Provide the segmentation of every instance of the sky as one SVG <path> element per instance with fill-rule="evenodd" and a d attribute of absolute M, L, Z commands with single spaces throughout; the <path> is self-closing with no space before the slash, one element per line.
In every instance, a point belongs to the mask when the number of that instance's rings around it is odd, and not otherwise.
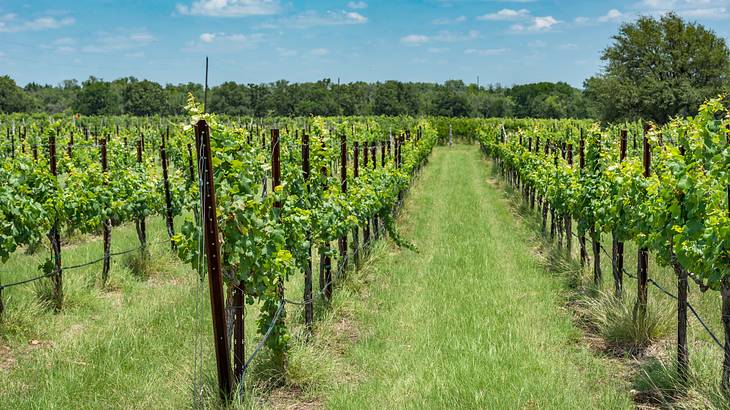
<path fill-rule="evenodd" d="M 30 82 L 55 85 L 66 79 L 84 80 L 92 75 L 108 80 L 129 76 L 166 83 L 204 82 L 204 57 L 210 57 L 210 85 L 231 81 L 242 83 L 272 82 L 283 78 L 292 82 L 314 81 L 324 78 L 345 82 L 390 80 L 436 82 L 457 78 L 469 83 L 510 85 L 541 81 L 563 81 L 578 87 L 603 67 L 599 57 L 621 25 L 642 15 L 658 16 L 670 10 L 708 27 L 726 39 L 730 33 L 730 0 L 639 0 L 617 1 L 531 0 L 336 0 L 123 0 L 0 0 L 0 75 L 11 75 L 21 86 Z"/>

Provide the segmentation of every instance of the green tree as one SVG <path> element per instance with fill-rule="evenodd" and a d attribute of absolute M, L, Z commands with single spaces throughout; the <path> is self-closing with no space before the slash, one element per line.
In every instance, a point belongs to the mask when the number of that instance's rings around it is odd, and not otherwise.
<path fill-rule="evenodd" d="M 0 112 L 8 113 L 11 112 L 24 112 L 30 110 L 33 105 L 33 101 L 21 88 L 16 85 L 15 81 L 8 76 L 0 76 Z"/>
<path fill-rule="evenodd" d="M 83 82 L 81 90 L 78 91 L 74 107 L 77 112 L 86 115 L 117 115 L 122 113 L 121 97 L 115 88 L 110 83 L 92 76 L 89 79 Z"/>
<path fill-rule="evenodd" d="M 730 78 L 730 53 L 724 39 L 699 24 L 686 22 L 674 13 L 669 13 L 659 18 L 641 17 L 634 22 L 623 24 L 613 39 L 613 44 L 603 52 L 602 59 L 607 63 L 603 71 L 585 82 L 586 95 L 597 108 L 602 119 L 609 121 L 642 118 L 664 123 L 674 116 L 694 115 L 702 102 L 708 98 L 726 92 Z"/>
<path fill-rule="evenodd" d="M 165 107 L 165 93 L 162 87 L 157 83 L 146 80 L 129 83 L 124 89 L 122 93 L 124 101 L 124 109 L 126 113 L 139 116 L 148 116 L 158 114 L 163 112 Z"/>

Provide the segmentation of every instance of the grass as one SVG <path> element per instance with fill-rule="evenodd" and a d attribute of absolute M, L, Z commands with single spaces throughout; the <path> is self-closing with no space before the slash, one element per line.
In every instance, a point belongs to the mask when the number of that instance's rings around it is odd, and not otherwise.
<path fill-rule="evenodd" d="M 562 281 L 546 272 L 527 245 L 530 232 L 511 217 L 509 207 L 500 192 L 488 184 L 488 172 L 475 146 L 438 147 L 411 194 L 401 220 L 405 236 L 417 246 L 419 253 L 387 247 L 365 274 L 369 284 L 347 315 L 357 328 L 355 340 L 345 344 L 342 352 L 335 356 L 351 374 L 351 381 L 338 383 L 323 392 L 326 407 L 335 408 L 629 408 L 628 382 L 615 377 L 610 363 L 596 357 L 579 342 L 581 334 L 562 305 Z"/>
<path fill-rule="evenodd" d="M 566 288 L 571 290 L 565 295 L 569 305 L 576 315 L 577 323 L 589 332 L 601 338 L 599 353 L 624 356 L 633 374 L 631 381 L 636 402 L 641 405 L 688 409 L 730 409 L 730 404 L 721 392 L 720 379 L 722 352 L 696 318 L 690 314 L 688 324 L 690 375 L 688 382 L 682 386 L 676 373 L 676 349 L 677 319 L 676 302 L 653 285 L 648 287 L 649 313 L 644 322 L 638 324 L 633 321 L 633 309 L 637 293 L 637 280 L 624 275 L 623 300 L 618 302 L 612 297 L 614 286 L 610 256 L 601 251 L 600 257 L 603 279 L 599 287 L 594 286 L 591 259 L 583 269 L 578 263 L 579 253 L 577 239 L 573 236 L 573 251 L 568 259 L 565 246 L 560 247 L 541 234 L 542 221 L 537 211 L 531 211 L 522 200 L 521 194 L 517 193 L 505 182 L 497 177 L 496 167 L 490 165 L 492 173 L 512 204 L 515 216 L 533 232 L 533 242 L 540 252 L 543 263 L 551 272 L 564 280 Z M 717 337 L 722 341 L 721 302 L 718 292 L 710 291 L 703 293 L 690 281 L 689 301 Z M 676 275 L 671 267 L 662 266 L 650 255 L 648 276 L 666 290 L 676 294 Z M 627 241 L 624 252 L 626 272 L 636 274 L 638 246 Z M 612 236 L 603 234 L 600 241 L 610 255 Z M 589 237 L 587 244 L 589 258 L 593 258 Z"/>

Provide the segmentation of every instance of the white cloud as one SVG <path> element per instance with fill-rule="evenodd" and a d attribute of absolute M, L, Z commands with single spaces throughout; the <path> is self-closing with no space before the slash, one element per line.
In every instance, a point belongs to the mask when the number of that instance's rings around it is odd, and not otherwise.
<path fill-rule="evenodd" d="M 87 53 L 108 53 L 135 49 L 144 47 L 156 41 L 156 38 L 145 30 L 132 31 L 124 29 L 120 29 L 113 32 L 101 32 L 96 39 L 92 39 L 85 43 L 86 45 L 80 51 Z"/>
<path fill-rule="evenodd" d="M 607 12 L 607 14 L 599 17 L 598 21 L 602 23 L 609 22 L 616 22 L 621 20 L 624 16 L 619 10 L 615 9 L 612 9 Z"/>
<path fill-rule="evenodd" d="M 512 31 L 519 32 L 544 32 L 549 31 L 556 25 L 561 22 L 551 16 L 533 17 L 530 25 L 516 24 L 511 27 Z"/>
<path fill-rule="evenodd" d="M 441 31 L 436 34 L 433 38 L 434 40 L 444 42 L 456 42 L 472 40 L 479 38 L 480 33 L 475 30 L 471 30 L 465 33 L 458 33 L 450 31 Z"/>
<path fill-rule="evenodd" d="M 474 30 L 464 33 L 459 33 L 443 30 L 431 36 L 416 34 L 411 34 L 403 37 L 399 40 L 404 44 L 413 45 L 418 45 L 430 42 L 457 42 L 473 40 L 479 38 L 480 33 L 478 31 Z"/>
<path fill-rule="evenodd" d="M 713 19 L 716 20 L 730 18 L 730 14 L 727 8 L 723 7 L 717 7 L 715 8 L 701 8 L 681 10 L 678 12 L 683 16 L 689 18 L 705 19 L 709 20 Z"/>
<path fill-rule="evenodd" d="M 236 33 L 231 34 L 223 32 L 211 33 L 206 32 L 201 34 L 199 37 L 200 41 L 204 43 L 209 44 L 220 42 L 236 43 L 240 45 L 252 46 L 261 41 L 265 37 L 261 34 L 257 33 L 248 35 Z"/>
<path fill-rule="evenodd" d="M 432 23 L 436 25 L 442 25 L 459 24 L 464 22 L 468 19 L 464 15 L 453 18 L 440 18 L 432 20 Z"/>
<path fill-rule="evenodd" d="M 426 50 L 430 53 L 435 54 L 443 53 L 448 51 L 450 49 L 446 48 L 431 47 Z"/>
<path fill-rule="evenodd" d="M 467 49 L 463 52 L 468 55 L 489 56 L 502 55 L 510 50 L 506 48 L 497 48 L 495 49 Z"/>
<path fill-rule="evenodd" d="M 403 37 L 399 40 L 403 43 L 412 45 L 425 43 L 429 41 L 429 37 L 424 35 L 411 34 Z"/>
<path fill-rule="evenodd" d="M 72 17 L 55 18 L 57 17 L 40 17 L 30 20 L 22 20 L 18 19 L 16 14 L 11 13 L 0 16 L 0 32 L 12 33 L 16 32 L 33 31 L 41 31 L 45 30 L 56 29 L 75 24 L 76 20 Z"/>
<path fill-rule="evenodd" d="M 76 39 L 69 37 L 62 37 L 55 40 L 48 44 L 41 44 L 40 48 L 48 50 L 61 54 L 70 54 L 76 52 L 76 47 L 77 43 Z"/>
<path fill-rule="evenodd" d="M 584 25 L 589 23 L 590 21 L 591 20 L 587 17 L 581 16 L 574 18 L 574 22 L 579 25 Z"/>
<path fill-rule="evenodd" d="M 369 6 L 366 2 L 362 1 L 351 1 L 347 3 L 347 7 L 353 9 L 365 9 Z"/>
<path fill-rule="evenodd" d="M 295 28 L 308 28 L 318 26 L 326 26 L 349 25 L 363 24 L 368 22 L 368 18 L 358 12 L 341 10 L 339 11 L 328 11 L 321 13 L 311 10 L 292 17 L 283 18 L 276 22 L 270 22 L 261 24 L 257 26 L 258 28 L 269 29 L 275 29 L 280 27 Z"/>
<path fill-rule="evenodd" d="M 506 8 L 493 13 L 491 13 L 480 16 L 477 17 L 477 20 L 488 21 L 503 21 L 518 20 L 527 18 L 530 14 L 529 10 L 525 9 L 521 9 L 517 10 L 513 9 L 506 9 Z"/>
<path fill-rule="evenodd" d="M 282 9 L 278 0 L 196 0 L 190 6 L 179 4 L 176 5 L 176 11 L 183 15 L 193 15 L 217 17 L 236 17 L 262 15 L 271 15 L 276 14 Z"/>
<path fill-rule="evenodd" d="M 532 24 L 528 29 L 535 31 L 542 31 L 549 30 L 555 25 L 560 22 L 551 16 L 545 16 L 543 17 L 535 17 Z"/>
<path fill-rule="evenodd" d="M 297 50 L 282 48 L 277 48 L 277 52 L 279 56 L 284 57 L 298 56 L 298 52 Z"/>
<path fill-rule="evenodd" d="M 655 10 L 660 9 L 670 9 L 674 7 L 677 2 L 676 0 L 642 0 L 639 4 L 639 6 Z"/>
<path fill-rule="evenodd" d="M 310 50 L 310 54 L 313 56 L 323 56 L 329 54 L 329 50 L 325 48 L 318 48 Z"/>
<path fill-rule="evenodd" d="M 579 48 L 578 45 L 571 43 L 566 43 L 558 46 L 557 49 L 563 51 L 576 50 Z"/>

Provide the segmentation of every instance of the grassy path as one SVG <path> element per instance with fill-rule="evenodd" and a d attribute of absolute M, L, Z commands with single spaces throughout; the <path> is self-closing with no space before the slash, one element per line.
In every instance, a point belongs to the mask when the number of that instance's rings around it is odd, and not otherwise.
<path fill-rule="evenodd" d="M 502 194 L 489 184 L 488 164 L 480 158 L 477 146 L 456 146 L 452 148 L 437 148 L 406 203 L 403 223 L 405 236 L 414 242 L 420 251 L 394 250 L 376 262 L 373 288 L 356 318 L 364 334 L 346 353 L 346 359 L 364 375 L 358 383 L 344 384 L 327 397 L 328 408 L 633 408 L 625 386 L 614 375 L 617 370 L 607 368 L 607 362 L 596 357 L 579 343 L 580 333 L 571 323 L 570 314 L 562 308 L 560 279 L 552 276 L 541 267 L 529 246 L 529 233 L 512 216 Z"/>

